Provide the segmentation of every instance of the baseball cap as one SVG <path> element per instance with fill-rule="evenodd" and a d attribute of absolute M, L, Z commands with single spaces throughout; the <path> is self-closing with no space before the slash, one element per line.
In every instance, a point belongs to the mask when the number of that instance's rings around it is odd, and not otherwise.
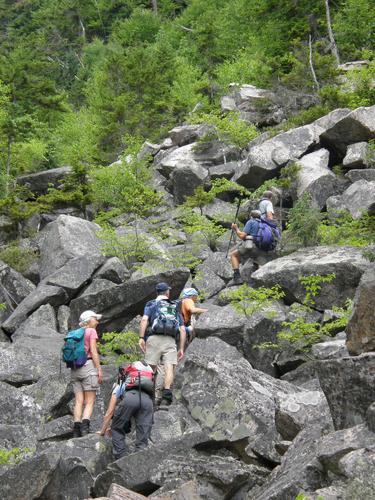
<path fill-rule="evenodd" d="M 198 293 L 196 289 L 192 288 L 187 288 L 183 290 L 182 294 L 183 298 L 186 298 L 194 296 L 198 296 Z"/>
<path fill-rule="evenodd" d="M 92 318 L 97 318 L 95 319 L 99 320 L 102 318 L 102 314 L 98 314 L 93 311 L 89 310 L 82 312 L 79 319 L 79 323 L 83 323 L 88 321 Z"/>
<path fill-rule="evenodd" d="M 171 289 L 171 288 L 168 284 L 164 282 L 161 282 L 156 285 L 156 290 L 157 292 L 161 292 L 166 291 Z"/>

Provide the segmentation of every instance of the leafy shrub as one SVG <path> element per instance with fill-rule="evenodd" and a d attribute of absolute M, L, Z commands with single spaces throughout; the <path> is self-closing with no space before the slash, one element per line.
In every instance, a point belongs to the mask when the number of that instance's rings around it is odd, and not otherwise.
<path fill-rule="evenodd" d="M 327 275 L 315 275 L 303 276 L 299 277 L 299 281 L 304 287 L 306 291 L 305 297 L 302 303 L 306 306 L 311 307 L 315 304 L 315 297 L 317 297 L 321 291 L 323 284 L 327 283 L 331 283 L 336 277 L 335 272 Z"/>
<path fill-rule="evenodd" d="M 289 216 L 287 226 L 287 230 L 283 233 L 283 238 L 299 246 L 311 246 L 317 244 L 318 240 L 318 231 L 322 216 L 319 209 L 313 201 L 310 195 L 306 193 L 300 197 L 294 206 L 289 212 Z"/>
<path fill-rule="evenodd" d="M 37 258 L 35 251 L 31 249 L 21 248 L 16 244 L 11 244 L 1 251 L 0 252 L 0 259 L 6 263 L 11 267 L 17 271 L 23 273 L 27 271 L 31 265 Z"/>
<path fill-rule="evenodd" d="M 184 210 L 184 213 L 177 218 L 182 223 L 185 233 L 193 235 L 194 240 L 202 237 L 205 240 L 212 250 L 216 250 L 216 243 L 218 238 L 225 233 L 225 229 L 217 223 L 208 219 L 207 217 L 196 213 L 191 210 Z"/>
<path fill-rule="evenodd" d="M 5 449 L 0 449 L 0 465 L 13 465 L 19 463 L 25 455 L 33 452 L 35 450 L 33 450 L 29 448 L 13 448 L 9 450 Z"/>
<path fill-rule="evenodd" d="M 238 312 L 245 315 L 246 317 L 250 317 L 255 312 L 265 309 L 273 301 L 282 299 L 285 295 L 281 288 L 277 285 L 271 288 L 261 287 L 256 289 L 249 287 L 246 283 L 237 288 L 223 292 L 222 297 L 229 301 L 233 308 Z"/>
<path fill-rule="evenodd" d="M 348 211 L 335 211 L 334 215 L 329 211 L 318 228 L 318 238 L 320 243 L 324 245 L 346 245 L 358 247 L 366 246 L 375 242 L 375 217 L 364 214 L 358 219 L 354 219 Z"/>
<path fill-rule="evenodd" d="M 133 331 L 128 331 L 126 332 L 107 332 L 102 335 L 99 345 L 100 354 L 114 363 L 119 366 L 125 363 L 135 362 L 140 356 L 138 345 L 139 338 L 137 333 Z"/>

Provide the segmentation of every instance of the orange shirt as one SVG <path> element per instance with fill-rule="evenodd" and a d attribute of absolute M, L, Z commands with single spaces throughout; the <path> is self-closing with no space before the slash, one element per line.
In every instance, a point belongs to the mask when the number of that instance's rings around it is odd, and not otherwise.
<path fill-rule="evenodd" d="M 191 315 L 192 317 L 191 309 L 196 306 L 195 305 L 193 300 L 189 298 L 186 298 L 182 300 L 182 304 L 181 311 L 184 321 L 185 325 L 189 325 L 191 320 Z"/>

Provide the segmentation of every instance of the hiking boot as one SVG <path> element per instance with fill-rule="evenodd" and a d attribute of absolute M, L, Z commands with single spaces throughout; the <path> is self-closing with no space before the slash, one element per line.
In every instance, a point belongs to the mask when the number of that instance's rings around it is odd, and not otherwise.
<path fill-rule="evenodd" d="M 239 269 L 235 269 L 234 272 L 233 277 L 233 281 L 234 285 L 240 285 L 244 283 L 241 277 Z"/>
<path fill-rule="evenodd" d="M 73 431 L 73 438 L 78 438 L 82 436 L 81 431 L 81 422 L 77 421 L 78 422 L 74 422 Z"/>
<path fill-rule="evenodd" d="M 173 400 L 173 394 L 171 390 L 169 389 L 164 389 L 160 405 L 160 409 L 162 407 L 166 407 L 170 406 Z"/>
<path fill-rule="evenodd" d="M 85 436 L 85 435 L 89 434 L 90 430 L 90 420 L 88 419 L 84 419 L 82 420 L 81 429 L 81 436 Z"/>

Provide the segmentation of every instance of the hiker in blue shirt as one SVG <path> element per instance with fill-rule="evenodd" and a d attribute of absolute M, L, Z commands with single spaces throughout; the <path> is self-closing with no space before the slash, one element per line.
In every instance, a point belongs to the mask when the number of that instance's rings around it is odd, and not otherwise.
<path fill-rule="evenodd" d="M 230 256 L 231 263 L 233 270 L 233 280 L 234 284 L 243 284 L 239 269 L 241 261 L 241 256 L 243 256 L 255 247 L 253 243 L 252 238 L 258 234 L 259 222 L 261 214 L 259 210 L 252 210 L 250 214 L 250 219 L 246 223 L 243 231 L 240 231 L 237 224 L 233 223 L 231 228 L 242 241 L 231 251 Z"/>

